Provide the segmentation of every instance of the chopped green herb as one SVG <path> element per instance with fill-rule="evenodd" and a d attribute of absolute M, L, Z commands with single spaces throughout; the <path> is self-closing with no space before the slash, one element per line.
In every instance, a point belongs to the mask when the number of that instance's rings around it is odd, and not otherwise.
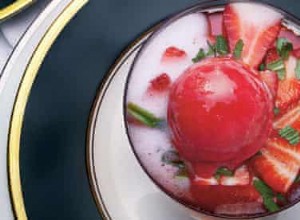
<path fill-rule="evenodd" d="M 286 38 L 279 38 L 276 43 L 276 45 L 277 51 L 282 59 L 285 60 L 288 58 L 290 53 L 293 49 L 293 44 L 289 42 Z"/>
<path fill-rule="evenodd" d="M 224 36 L 220 35 L 219 34 L 216 38 L 216 45 L 215 43 L 216 52 L 221 55 L 227 55 L 229 52 L 228 44 L 226 38 Z"/>
<path fill-rule="evenodd" d="M 296 79 L 300 80 L 300 60 L 297 60 L 297 64 L 295 69 L 295 73 Z"/>
<path fill-rule="evenodd" d="M 285 78 L 286 73 L 285 69 L 283 69 L 276 71 L 279 81 L 280 80 L 284 80 Z"/>
<path fill-rule="evenodd" d="M 184 162 L 180 159 L 179 155 L 176 151 L 172 150 L 171 150 L 164 152 L 164 154 L 162 156 L 162 161 L 163 163 L 171 165 L 176 167 L 181 168 L 185 167 L 185 166 Z"/>
<path fill-rule="evenodd" d="M 184 162 L 182 161 L 177 152 L 173 150 L 169 150 L 169 151 L 164 152 L 161 159 L 163 163 L 173 166 L 177 168 L 178 168 L 178 170 L 175 175 L 175 177 L 184 178 L 188 177 L 188 171 L 186 166 Z"/>
<path fill-rule="evenodd" d="M 267 63 L 267 68 L 273 71 L 277 71 L 282 69 L 285 68 L 284 63 L 282 59 L 279 59 L 275 61 L 268 64 Z"/>
<path fill-rule="evenodd" d="M 192 60 L 194 63 L 198 62 L 205 58 L 206 56 L 206 54 L 203 48 L 199 49 L 199 50 L 197 54 Z"/>
<path fill-rule="evenodd" d="M 267 69 L 274 71 L 277 73 L 278 77 L 280 80 L 284 80 L 285 78 L 285 67 L 284 63 L 282 59 L 279 59 L 279 60 L 272 62 L 268 64 L 267 65 Z"/>
<path fill-rule="evenodd" d="M 294 182 L 296 183 L 300 183 L 300 175 L 298 176 L 297 177 Z"/>
<path fill-rule="evenodd" d="M 263 62 L 261 65 L 260 63 L 259 69 L 260 71 L 264 71 L 266 68 L 265 64 Z"/>
<path fill-rule="evenodd" d="M 208 40 L 207 42 L 209 49 L 207 53 L 207 56 L 216 56 L 216 49 L 215 45 L 212 45 Z"/>
<path fill-rule="evenodd" d="M 295 145 L 299 143 L 300 139 L 300 135 L 298 131 L 290 126 L 287 126 L 283 128 L 284 129 L 279 130 L 279 135 L 283 138 L 287 140 L 291 145 Z"/>
<path fill-rule="evenodd" d="M 189 176 L 188 171 L 186 168 L 186 167 L 182 168 L 181 168 L 176 172 L 175 177 L 183 178 L 187 178 Z"/>
<path fill-rule="evenodd" d="M 233 54 L 235 58 L 239 59 L 241 56 L 243 50 L 244 44 L 243 40 L 241 39 L 238 41 L 237 42 L 235 46 Z"/>
<path fill-rule="evenodd" d="M 233 171 L 232 171 L 225 167 L 220 167 L 222 168 L 218 168 L 215 173 L 214 176 L 218 181 L 220 178 L 220 177 L 225 176 L 232 176 L 234 175 Z"/>
<path fill-rule="evenodd" d="M 127 111 L 129 115 L 138 121 L 145 125 L 149 127 L 161 127 L 161 124 L 162 126 L 164 120 L 155 116 L 155 115 L 143 108 L 135 104 L 130 102 L 127 106 Z"/>
<path fill-rule="evenodd" d="M 271 212 L 274 212 L 279 210 L 279 206 L 275 203 L 274 198 L 274 193 L 271 188 L 262 181 L 258 179 L 255 179 L 253 184 L 256 189 L 261 195 L 263 199 L 264 205 L 267 210 Z"/>
<path fill-rule="evenodd" d="M 276 117 L 280 112 L 280 109 L 278 107 L 274 107 L 273 112 Z"/>

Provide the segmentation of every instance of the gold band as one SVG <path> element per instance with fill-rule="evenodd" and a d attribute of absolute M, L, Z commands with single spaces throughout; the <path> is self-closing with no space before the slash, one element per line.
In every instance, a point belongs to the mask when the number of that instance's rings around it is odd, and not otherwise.
<path fill-rule="evenodd" d="M 25 109 L 32 85 L 40 67 L 48 51 L 55 40 L 64 27 L 88 0 L 72 0 L 71 2 L 51 26 L 40 42 L 33 55 L 23 76 L 15 102 L 10 127 L 8 149 L 8 166 L 10 185 L 11 194 L 14 211 L 17 219 L 20 220 L 27 220 L 27 217 L 24 202 L 21 183 L 20 170 L 20 141 Z"/>
<path fill-rule="evenodd" d="M 0 9 L 0 21 L 4 20 L 10 17 L 19 12 L 30 5 L 35 1 L 33 0 L 18 0 L 13 3 L 9 5 L 3 9 Z"/>

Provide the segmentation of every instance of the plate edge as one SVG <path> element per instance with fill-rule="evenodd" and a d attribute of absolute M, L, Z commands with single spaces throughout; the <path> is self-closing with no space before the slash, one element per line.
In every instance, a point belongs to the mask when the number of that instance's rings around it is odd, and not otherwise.
<path fill-rule="evenodd" d="M 34 80 L 42 63 L 50 48 L 62 30 L 82 7 L 89 1 L 87 0 L 72 0 L 69 4 L 50 26 L 40 42 L 32 56 L 26 69 L 19 87 L 13 108 L 13 110 L 10 125 L 8 141 L 8 164 L 9 188 L 12 201 L 13 210 L 15 215 L 15 218 L 21 220 L 27 220 L 27 216 L 24 201 L 21 182 L 20 169 L 20 142 L 24 116 L 26 106 Z"/>

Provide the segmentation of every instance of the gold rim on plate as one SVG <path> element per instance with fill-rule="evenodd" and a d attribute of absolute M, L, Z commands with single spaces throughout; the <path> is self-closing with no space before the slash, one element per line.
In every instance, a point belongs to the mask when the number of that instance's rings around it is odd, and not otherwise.
<path fill-rule="evenodd" d="M 16 219 L 21 220 L 27 220 L 27 217 L 22 190 L 20 172 L 20 141 L 23 122 L 26 105 L 30 94 L 31 88 L 36 77 L 39 69 L 47 53 L 59 34 L 76 13 L 89 1 L 87 0 L 72 0 L 50 27 L 40 42 L 32 56 L 21 81 L 15 101 L 10 125 L 8 147 L 8 164 L 9 184 L 13 208 Z"/>
<path fill-rule="evenodd" d="M 26 8 L 32 4 L 36 0 L 18 0 L 13 3 L 2 9 L 0 9 L 0 21 L 4 20 L 16 14 L 22 10 Z"/>

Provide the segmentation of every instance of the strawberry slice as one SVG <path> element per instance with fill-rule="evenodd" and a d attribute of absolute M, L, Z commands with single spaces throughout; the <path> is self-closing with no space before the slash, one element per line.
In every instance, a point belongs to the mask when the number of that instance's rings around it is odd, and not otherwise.
<path fill-rule="evenodd" d="M 279 33 L 281 27 L 281 23 L 282 15 L 278 12 L 266 6 L 260 4 L 256 4 L 244 2 L 238 3 L 233 3 L 226 6 L 225 8 L 223 20 L 225 31 L 228 38 L 229 44 L 232 52 L 235 47 L 236 43 L 241 39 L 243 40 L 244 46 L 241 57 L 244 62 L 250 66 L 256 68 L 262 61 L 267 51 L 274 43 Z"/>
<path fill-rule="evenodd" d="M 276 129 L 281 129 L 287 126 L 291 126 L 300 130 L 300 124 L 299 126 L 300 120 L 300 105 L 297 105 L 291 109 L 286 113 L 274 121 L 273 126 Z"/>
<path fill-rule="evenodd" d="M 276 105 L 280 110 L 281 112 L 285 112 L 290 106 L 300 100 L 300 81 L 295 78 L 295 70 L 297 63 L 297 58 L 293 56 L 291 54 L 286 62 L 285 60 L 286 76 L 284 80 L 280 80 L 278 86 L 278 91 L 276 101 Z"/>
<path fill-rule="evenodd" d="M 249 185 L 250 183 L 250 174 L 248 169 L 247 166 L 242 166 L 235 171 L 234 176 L 231 177 L 227 176 L 222 176 L 220 179 L 220 184 L 226 186 L 230 186 L 245 185 Z"/>
<path fill-rule="evenodd" d="M 266 84 L 270 91 L 272 96 L 274 99 L 275 101 L 276 94 L 277 96 L 278 82 L 278 78 L 277 73 L 274 72 L 269 70 L 265 70 L 260 72 L 260 77 L 262 81 Z"/>
<path fill-rule="evenodd" d="M 265 147 L 261 151 L 262 155 L 258 156 L 253 159 L 253 169 L 258 176 L 268 185 L 275 191 L 281 193 L 286 193 L 292 185 L 299 171 L 300 167 L 300 150 L 299 146 L 294 146 L 287 143 L 284 139 L 278 138 L 270 138 L 267 142 Z"/>

